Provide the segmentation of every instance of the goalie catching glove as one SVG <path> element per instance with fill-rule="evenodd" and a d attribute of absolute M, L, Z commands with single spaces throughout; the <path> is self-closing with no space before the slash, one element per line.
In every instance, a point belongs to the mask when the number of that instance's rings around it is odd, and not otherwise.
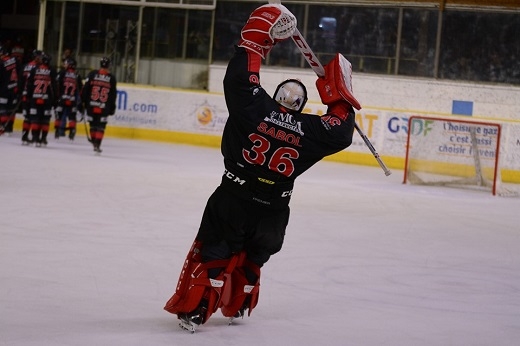
<path fill-rule="evenodd" d="M 243 47 L 254 52 L 264 58 L 276 43 L 284 40 L 290 38 L 293 34 L 297 26 L 297 21 L 295 17 L 285 6 L 278 4 L 262 5 L 252 12 L 247 22 L 241 32 L 241 39 L 237 45 Z"/>
<path fill-rule="evenodd" d="M 326 76 L 318 78 L 316 82 L 316 86 L 323 104 L 330 106 L 342 100 L 347 101 L 350 105 L 360 111 L 361 106 L 354 96 L 352 89 L 352 67 L 350 62 L 341 54 L 337 53 L 334 59 L 324 66 Z"/>

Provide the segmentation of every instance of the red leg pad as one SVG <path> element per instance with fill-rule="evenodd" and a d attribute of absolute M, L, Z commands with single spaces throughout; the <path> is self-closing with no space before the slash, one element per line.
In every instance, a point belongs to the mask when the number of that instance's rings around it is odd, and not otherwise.
<path fill-rule="evenodd" d="M 218 309 L 220 302 L 222 289 L 224 285 L 224 273 L 220 274 L 217 278 L 213 279 L 208 277 L 208 269 L 213 268 L 224 268 L 228 266 L 230 260 L 221 260 L 205 263 L 201 263 L 201 259 L 200 250 L 202 245 L 200 241 L 195 240 L 188 254 L 181 271 L 175 293 L 167 302 L 164 309 L 172 314 L 187 313 L 196 309 L 203 298 L 208 299 L 208 309 L 204 321 L 205 321 Z"/>
<path fill-rule="evenodd" d="M 231 275 L 230 279 L 226 280 L 226 284 L 223 291 L 221 304 L 220 308 L 223 315 L 227 317 L 232 317 L 236 315 L 239 310 L 243 307 L 244 303 L 248 297 L 250 298 L 247 306 L 248 310 L 248 315 L 250 315 L 253 309 L 257 304 L 259 295 L 260 283 L 260 267 L 246 260 L 243 266 L 235 268 Z M 244 267 L 246 267 L 258 276 L 257 282 L 253 285 L 249 283 L 245 275 Z"/>

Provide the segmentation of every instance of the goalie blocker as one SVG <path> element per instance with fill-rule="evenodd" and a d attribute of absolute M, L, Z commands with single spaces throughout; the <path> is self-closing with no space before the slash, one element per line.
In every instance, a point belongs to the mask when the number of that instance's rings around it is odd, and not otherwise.
<path fill-rule="evenodd" d="M 358 110 L 361 110 L 361 105 L 356 99 L 353 94 L 352 81 L 352 68 L 351 64 L 344 56 L 339 53 L 337 53 L 333 60 L 324 66 L 325 76 L 319 78 L 316 82 L 316 86 L 323 104 L 330 106 L 340 101 L 346 101 L 353 107 Z"/>

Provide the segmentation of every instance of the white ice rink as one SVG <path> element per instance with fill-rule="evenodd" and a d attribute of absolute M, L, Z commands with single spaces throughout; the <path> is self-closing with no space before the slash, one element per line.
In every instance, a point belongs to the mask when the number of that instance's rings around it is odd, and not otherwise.
<path fill-rule="evenodd" d="M 386 178 L 380 168 L 321 162 L 298 179 L 291 204 L 292 213 L 283 249 L 263 267 L 259 303 L 252 315 L 229 326 L 219 311 L 193 335 L 178 328 L 176 317 L 162 310 L 172 294 L 184 259 L 197 230 L 206 200 L 220 181 L 223 165 L 219 149 L 108 139 L 104 140 L 102 156 L 95 156 L 84 136 L 73 143 L 51 139 L 47 148 L 22 147 L 19 132 L 10 137 L 0 136 L 0 345 L 74 345 L 194 345 L 201 346 L 354 345 L 511 346 L 520 344 L 520 198 L 494 197 L 489 193 L 434 187 L 402 185 L 402 170 Z"/>

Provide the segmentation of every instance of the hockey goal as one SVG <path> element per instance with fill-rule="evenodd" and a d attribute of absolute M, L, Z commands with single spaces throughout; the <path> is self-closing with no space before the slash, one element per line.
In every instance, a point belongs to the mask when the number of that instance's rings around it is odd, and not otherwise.
<path fill-rule="evenodd" d="M 419 116 L 409 117 L 404 176 L 404 183 L 425 185 L 450 186 L 479 189 L 489 191 L 494 195 L 508 195 L 517 193 L 508 190 L 502 186 L 499 162 L 500 154 L 501 124 L 495 123 L 481 122 L 470 120 L 462 120 L 447 118 Z"/>

